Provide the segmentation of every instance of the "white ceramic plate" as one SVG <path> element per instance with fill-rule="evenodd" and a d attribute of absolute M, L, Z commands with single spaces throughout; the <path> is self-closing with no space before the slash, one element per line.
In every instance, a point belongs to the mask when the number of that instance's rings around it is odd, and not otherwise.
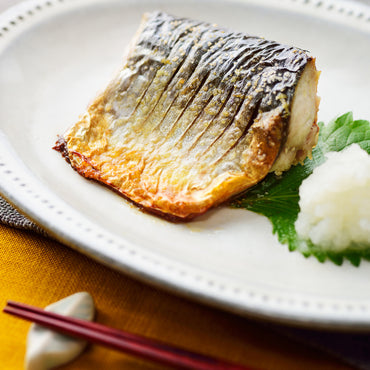
<path fill-rule="evenodd" d="M 122 52 L 138 26 L 142 12 L 154 9 L 162 9 L 173 14 L 198 18 L 308 49 L 317 57 L 317 63 L 322 72 L 319 89 L 322 100 L 319 119 L 326 120 L 352 109 L 356 118 L 370 118 L 369 92 L 370 88 L 370 9 L 340 1 L 207 1 L 203 1 L 51 0 L 47 1 L 28 1 L 0 16 L 0 188 L 5 197 L 61 241 L 117 269 L 199 300 L 236 312 L 290 323 L 343 328 L 370 329 L 370 264 L 364 261 L 358 269 L 346 263 L 341 267 L 328 263 L 320 264 L 313 258 L 306 259 L 298 253 L 290 253 L 272 234 L 269 220 L 246 211 L 218 208 L 187 224 L 173 224 L 141 212 L 107 188 L 86 180 L 73 171 L 52 147 L 56 137 L 75 121 L 99 89 L 103 88 L 120 65 Z"/>

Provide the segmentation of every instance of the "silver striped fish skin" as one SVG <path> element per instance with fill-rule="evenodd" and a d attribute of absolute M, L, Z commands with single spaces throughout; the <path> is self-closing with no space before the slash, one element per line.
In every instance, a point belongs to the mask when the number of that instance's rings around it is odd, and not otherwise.
<path fill-rule="evenodd" d="M 173 17 L 161 11 L 144 15 L 142 23 L 130 46 L 122 68 L 105 90 L 91 103 L 86 112 L 61 138 L 56 146 L 81 175 L 102 182 L 149 211 L 180 219 L 189 219 L 247 189 L 263 179 L 271 171 L 281 172 L 307 157 L 316 143 L 318 130 L 316 123 L 318 104 L 316 89 L 318 77 L 314 60 L 306 51 L 199 21 Z"/>

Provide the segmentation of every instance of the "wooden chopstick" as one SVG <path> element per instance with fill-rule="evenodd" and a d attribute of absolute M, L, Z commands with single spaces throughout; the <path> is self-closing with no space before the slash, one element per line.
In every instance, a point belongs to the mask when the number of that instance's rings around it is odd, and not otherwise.
<path fill-rule="evenodd" d="M 32 306 L 12 301 L 8 301 L 6 307 L 2 310 L 4 312 L 49 328 L 62 333 L 108 347 L 116 350 L 180 369 L 215 370 L 249 370 L 245 367 L 240 365 L 233 364 L 217 359 L 178 348 L 153 340 L 130 333 L 105 326 L 101 324 L 61 315 Z"/>
<path fill-rule="evenodd" d="M 7 303 L 7 307 L 13 307 L 25 310 L 31 312 L 38 313 L 46 317 L 55 318 L 58 320 L 69 323 L 73 323 L 79 326 L 89 328 L 97 331 L 115 336 L 123 339 L 135 341 L 139 343 L 146 344 L 160 348 L 167 349 L 172 348 L 160 342 L 136 335 L 128 332 L 124 332 L 120 330 L 108 327 L 104 325 L 97 323 L 66 316 L 56 314 L 52 312 L 43 310 L 37 307 L 21 303 L 16 302 L 9 300 Z M 5 307 L 4 311 L 7 309 Z"/>

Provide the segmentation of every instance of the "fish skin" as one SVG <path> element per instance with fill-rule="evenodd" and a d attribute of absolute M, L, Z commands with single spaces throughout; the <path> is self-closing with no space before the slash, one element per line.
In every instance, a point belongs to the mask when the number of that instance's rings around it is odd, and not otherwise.
<path fill-rule="evenodd" d="M 132 43 L 123 67 L 101 95 L 96 98 L 79 121 L 66 132 L 55 147 L 67 158 L 73 168 L 83 176 L 102 182 L 149 211 L 181 219 L 191 219 L 261 181 L 271 169 L 286 139 L 291 106 L 298 81 L 304 69 L 313 59 L 303 50 L 194 20 L 173 17 L 163 12 L 144 14 L 142 23 Z"/>

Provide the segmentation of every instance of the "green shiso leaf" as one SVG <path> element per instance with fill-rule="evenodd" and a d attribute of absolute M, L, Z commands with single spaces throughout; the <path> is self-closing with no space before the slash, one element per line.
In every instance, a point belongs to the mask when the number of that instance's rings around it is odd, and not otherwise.
<path fill-rule="evenodd" d="M 328 259 L 340 266 L 345 258 L 355 266 L 358 266 L 362 258 L 370 261 L 370 247 L 354 245 L 341 252 L 329 252 L 307 240 L 300 239 L 294 227 L 299 211 L 299 188 L 303 180 L 312 173 L 313 169 L 325 161 L 325 154 L 331 151 L 340 151 L 352 144 L 356 143 L 370 154 L 370 122 L 365 120 L 353 120 L 352 112 L 348 112 L 327 124 L 319 123 L 320 131 L 318 143 L 312 152 L 312 160 L 307 158 L 303 164 L 295 166 L 280 176 L 271 173 L 264 180 L 236 199 L 230 205 L 235 208 L 243 208 L 265 216 L 270 220 L 273 226 L 273 232 L 277 234 L 280 243 L 288 245 L 290 251 L 299 251 L 305 256 L 315 256 L 321 263 Z"/>

